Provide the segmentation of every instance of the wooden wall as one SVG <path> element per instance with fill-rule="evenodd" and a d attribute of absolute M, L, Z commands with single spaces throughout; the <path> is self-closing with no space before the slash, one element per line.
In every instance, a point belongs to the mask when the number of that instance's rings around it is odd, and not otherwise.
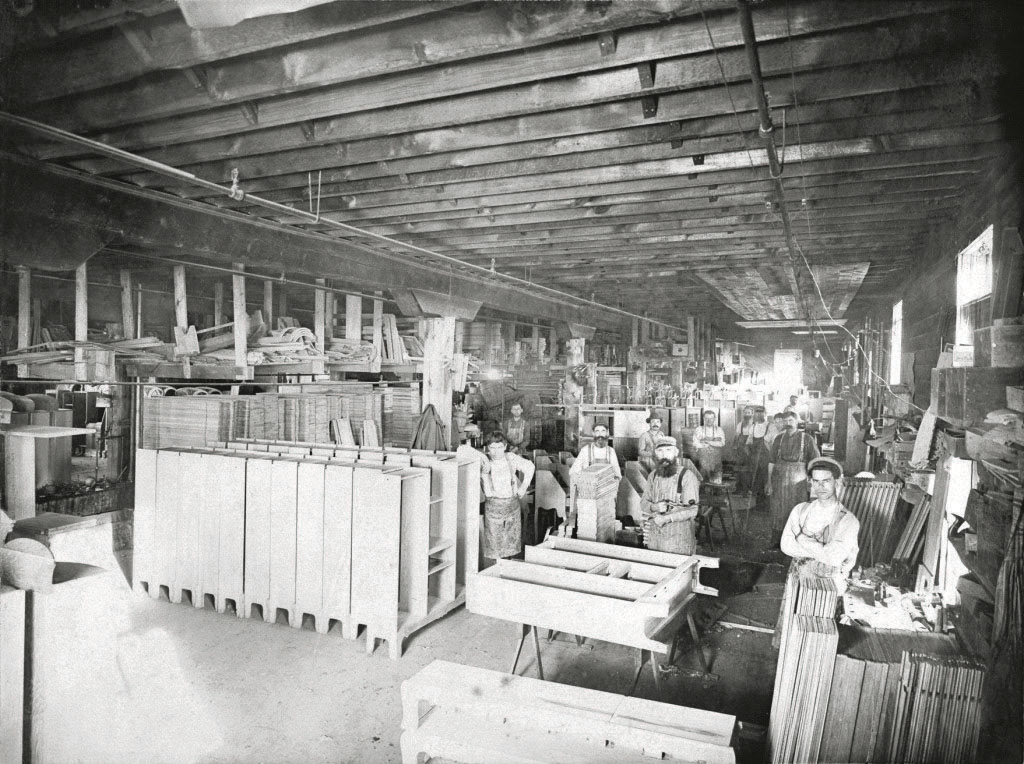
<path fill-rule="evenodd" d="M 1011 289 L 1020 298 L 1020 282 L 1011 278 L 1001 277 L 1012 258 L 1020 256 L 1013 253 L 1011 237 L 1002 235 L 1006 227 L 1020 227 L 1024 197 L 1024 169 L 1020 149 L 1005 145 L 1000 148 L 967 196 L 958 216 L 939 221 L 929 237 L 921 243 L 918 255 L 919 266 L 906 281 L 901 295 L 904 302 L 903 353 L 914 353 L 914 403 L 927 408 L 930 395 L 930 369 L 935 368 L 942 345 L 954 341 L 956 319 L 956 255 L 990 224 L 994 225 L 994 262 L 997 272 L 995 288 Z"/>

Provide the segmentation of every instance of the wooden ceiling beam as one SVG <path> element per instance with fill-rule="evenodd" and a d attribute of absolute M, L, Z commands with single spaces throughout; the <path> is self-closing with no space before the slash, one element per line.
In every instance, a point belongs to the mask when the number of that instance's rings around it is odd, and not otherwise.
<path fill-rule="evenodd" d="M 514 89 L 526 80 L 541 102 L 558 78 L 573 77 L 572 88 L 608 101 L 640 90 L 635 69 L 626 65 L 657 60 L 657 76 L 644 91 L 645 95 L 721 83 L 723 67 L 727 81 L 744 78 L 747 66 L 743 49 L 733 47 L 739 28 L 731 12 L 708 21 L 721 53 L 714 57 L 702 17 L 632 31 L 623 27 L 646 24 L 667 16 L 641 13 L 632 3 L 606 7 L 578 4 L 537 4 L 527 7 L 496 3 L 481 5 L 476 13 L 433 16 L 389 28 L 206 66 L 206 92 L 199 93 L 179 76 L 164 76 L 112 93 L 103 92 L 41 105 L 28 116 L 75 132 L 113 128 L 128 122 L 170 118 L 219 105 L 258 100 L 264 125 L 281 125 L 296 121 L 292 115 L 302 111 L 308 120 L 502 88 Z M 867 4 L 844 15 L 819 4 L 804 9 L 815 21 L 802 26 L 816 35 L 800 37 L 790 48 L 787 40 L 786 7 L 777 6 L 764 16 L 772 35 L 760 37 L 763 67 L 768 74 L 818 65 L 824 48 L 841 57 L 857 50 L 863 60 L 878 60 L 932 48 L 939 39 L 953 46 L 969 40 L 971 30 L 946 13 L 839 32 L 834 30 L 923 11 L 923 4 Z M 615 55 L 602 56 L 593 39 L 579 39 L 602 29 L 618 29 Z M 695 1 L 677 2 L 679 12 L 694 14 Z M 568 37 L 576 38 L 557 47 L 530 49 Z M 689 54 L 680 74 L 674 71 L 681 53 Z M 209 122 L 231 116 L 208 114 Z"/>
<path fill-rule="evenodd" d="M 651 210 L 657 210 L 659 205 L 689 200 L 708 209 L 726 210 L 771 198 L 763 184 L 751 183 L 732 191 L 697 189 L 677 189 L 658 192 L 643 192 L 618 196 L 578 198 L 555 201 L 471 208 L 461 208 L 440 204 L 430 209 L 411 214 L 402 209 L 376 208 L 352 211 L 348 214 L 333 213 L 329 218 L 356 225 L 392 225 L 485 217 L 496 221 L 519 215 L 541 214 L 546 212 L 599 210 L 603 214 L 609 214 L 638 205 L 652 205 Z M 955 192 L 962 190 L 972 176 L 943 175 L 921 178 L 905 178 L 848 183 L 837 189 L 834 184 L 806 185 L 791 180 L 785 197 L 799 208 L 803 202 L 812 209 L 817 199 L 845 196 L 877 195 L 889 192 L 903 193 L 929 190 Z M 297 223 L 281 216 L 281 220 Z"/>
<path fill-rule="evenodd" d="M 380 251 L 266 223 L 254 218 L 82 176 L 41 165 L 0 156 L 0 169 L 5 177 L 6 204 L 0 212 L 0 229 L 6 237 L 53 228 L 98 232 L 106 244 L 152 247 L 175 253 L 175 257 L 201 257 L 227 263 L 243 260 L 252 266 L 330 278 L 342 278 L 367 288 L 415 287 L 473 299 L 510 312 L 615 328 L 624 319 L 556 296 L 542 296 L 539 291 L 523 289 L 503 279 L 494 279 L 457 269 L 443 270 L 429 260 L 391 257 Z"/>
<path fill-rule="evenodd" d="M 352 1 L 290 13 L 248 19 L 232 27 L 198 30 L 189 27 L 177 7 L 156 17 L 127 19 L 121 25 L 145 38 L 149 61 L 136 57 L 128 40 L 116 36 L 84 38 L 80 41 L 20 52 L 9 61 L 12 101 L 23 104 L 34 103 L 110 86 L 161 70 L 180 70 L 259 52 L 269 47 L 277 48 L 442 11 L 461 4 L 457 1 L 424 3 L 396 0 L 387 3 Z"/>
<path fill-rule="evenodd" d="M 535 115 L 513 120 L 492 120 L 452 130 L 448 128 L 351 141 L 329 146 L 316 146 L 184 166 L 183 170 L 208 179 L 228 179 L 235 168 L 251 193 L 264 193 L 296 189 L 300 198 L 308 187 L 309 172 L 321 172 L 320 181 L 327 184 L 360 178 L 353 172 L 371 169 L 395 175 L 568 153 L 707 136 L 721 131 L 736 132 L 736 121 L 732 115 L 700 118 L 683 122 L 670 119 L 661 107 L 655 124 L 620 124 L 622 112 L 601 106 L 565 110 L 554 115 Z M 953 119 L 994 112 L 996 83 L 949 83 L 945 85 L 800 104 L 787 110 L 787 121 L 792 125 L 906 111 L 949 109 Z M 125 180 L 145 187 L 160 187 L 192 199 L 206 196 L 205 191 L 105 160 L 82 160 L 73 162 L 80 169 L 101 174 L 126 175 Z M 588 125 L 587 111 L 602 111 L 591 132 L 578 132 Z"/>

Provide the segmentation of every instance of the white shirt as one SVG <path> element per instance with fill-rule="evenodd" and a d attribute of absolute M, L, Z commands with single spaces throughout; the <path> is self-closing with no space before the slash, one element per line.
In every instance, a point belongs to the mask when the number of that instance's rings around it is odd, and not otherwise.
<path fill-rule="evenodd" d="M 530 485 L 536 468 L 531 462 L 515 454 L 507 453 L 503 457 L 496 460 L 487 458 L 482 465 L 482 473 L 481 477 L 483 492 L 486 498 L 511 498 Z M 523 478 L 521 482 L 517 473 L 523 473 Z"/>
<path fill-rule="evenodd" d="M 581 449 L 570 468 L 570 478 L 574 480 L 583 470 L 595 463 L 606 461 L 612 469 L 616 477 L 621 479 L 621 470 L 617 456 L 612 446 L 608 445 L 602 448 L 594 444 L 588 444 Z"/>
<path fill-rule="evenodd" d="M 706 426 L 701 426 L 694 432 L 693 445 L 694 450 L 700 450 L 704 448 L 711 447 L 723 448 L 725 445 L 725 434 L 723 429 L 716 425 L 710 427 Z"/>
<path fill-rule="evenodd" d="M 843 589 L 846 580 L 855 565 L 859 549 L 858 538 L 860 524 L 856 517 L 838 502 L 833 506 L 826 506 L 816 500 L 799 504 L 793 508 L 787 521 L 780 544 L 783 552 L 804 564 L 814 573 L 823 577 L 833 577 Z"/>

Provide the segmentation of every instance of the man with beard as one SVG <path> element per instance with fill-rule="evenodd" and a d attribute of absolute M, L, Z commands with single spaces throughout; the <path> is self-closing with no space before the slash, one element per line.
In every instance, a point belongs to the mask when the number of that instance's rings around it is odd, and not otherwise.
<path fill-rule="evenodd" d="M 783 529 L 794 506 L 806 500 L 808 494 L 806 464 L 820 456 L 813 438 L 802 431 L 798 431 L 798 418 L 795 412 L 786 412 L 783 417 L 783 431 L 772 444 L 770 460 L 768 466 L 768 482 L 765 490 L 770 499 L 772 538 L 772 549 L 779 548 Z"/>
<path fill-rule="evenodd" d="M 645 489 L 641 502 L 645 544 L 649 549 L 691 555 L 696 552 L 695 524 L 700 483 L 700 474 L 691 462 L 685 459 L 681 466 L 677 461 L 679 453 L 675 437 L 661 436 L 655 443 L 655 469 L 648 475 Z"/>
<path fill-rule="evenodd" d="M 570 480 L 570 513 L 563 528 L 563 533 L 570 533 L 576 522 L 576 482 L 580 474 L 589 466 L 605 464 L 610 466 L 617 479 L 621 479 L 622 474 L 617 455 L 612 446 L 608 443 L 609 435 L 609 430 L 606 424 L 598 422 L 593 427 L 593 440 L 580 450 L 569 470 Z"/>
<path fill-rule="evenodd" d="M 847 579 L 855 563 L 858 553 L 859 520 L 839 502 L 836 494 L 837 484 L 843 473 L 840 464 L 826 456 L 811 461 L 806 470 L 810 479 L 810 501 L 798 504 L 791 512 L 782 535 L 781 548 L 784 553 L 794 558 L 794 563 L 804 571 L 818 577 L 834 579 L 841 592 L 845 590 Z"/>
<path fill-rule="evenodd" d="M 649 430 L 641 433 L 638 444 L 638 460 L 647 474 L 654 470 L 655 466 L 654 450 L 656 441 L 661 434 L 662 422 L 662 418 L 653 414 L 646 420 L 649 426 Z"/>

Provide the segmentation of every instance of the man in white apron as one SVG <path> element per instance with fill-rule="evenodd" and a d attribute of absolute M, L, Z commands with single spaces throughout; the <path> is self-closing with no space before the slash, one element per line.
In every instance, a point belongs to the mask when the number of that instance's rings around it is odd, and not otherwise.
<path fill-rule="evenodd" d="M 593 441 L 582 448 L 569 469 L 570 483 L 570 513 L 561 529 L 562 535 L 570 535 L 576 523 L 576 481 L 579 476 L 588 466 L 606 464 L 611 467 L 617 479 L 622 477 L 621 469 L 617 455 L 609 441 L 609 430 L 606 424 L 596 423 L 593 427 Z"/>

